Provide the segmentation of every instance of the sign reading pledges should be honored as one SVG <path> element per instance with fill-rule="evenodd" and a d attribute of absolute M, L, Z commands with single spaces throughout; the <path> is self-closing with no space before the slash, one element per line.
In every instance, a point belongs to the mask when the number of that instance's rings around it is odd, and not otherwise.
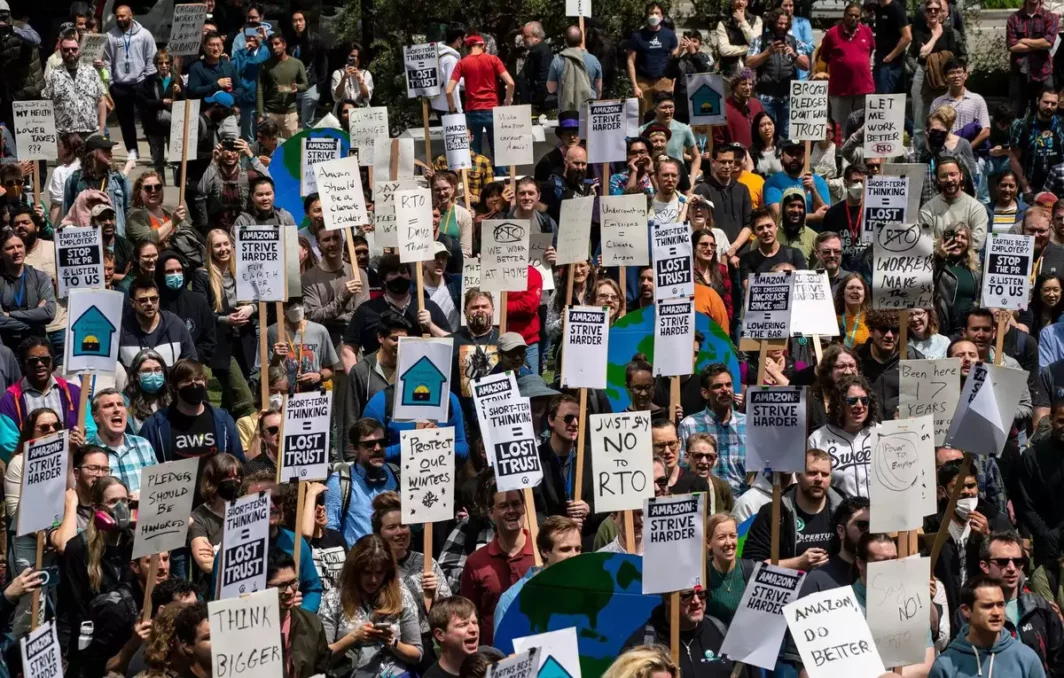
<path fill-rule="evenodd" d="M 929 308 L 933 306 L 933 294 L 934 290 L 932 257 L 934 238 L 930 225 L 891 223 L 880 226 L 876 232 L 873 245 L 874 264 L 873 277 L 873 309 L 898 309 Z"/>
<path fill-rule="evenodd" d="M 301 141 L 301 196 L 305 196 L 318 191 L 316 177 L 315 166 L 321 163 L 341 158 L 341 139 L 332 137 L 316 138 L 303 137 Z"/>
<path fill-rule="evenodd" d="M 871 458 L 871 471 L 869 475 L 869 498 L 872 504 L 870 512 L 870 529 L 875 533 L 918 529 L 922 524 L 924 516 L 935 513 L 937 509 L 935 468 L 934 425 L 931 415 L 916 418 L 885 421 L 877 426 Z"/>
<path fill-rule="evenodd" d="M 318 164 L 314 169 L 326 229 L 332 230 L 350 227 L 358 227 L 370 223 L 367 212 L 359 170 L 359 158 L 349 157 Z"/>
<path fill-rule="evenodd" d="M 141 488 L 139 509 L 135 530 L 132 558 L 136 559 L 182 547 L 187 543 L 187 535 L 198 471 L 199 459 L 189 458 L 141 468 Z"/>
<path fill-rule="evenodd" d="M 470 141 L 464 113 L 457 113 L 442 116 L 445 154 L 449 170 L 458 171 L 464 169 L 472 169 L 472 160 L 470 152 Z"/>
<path fill-rule="evenodd" d="M 851 585 L 825 591 L 801 598 L 785 606 L 783 611 L 792 635 L 797 645 L 806 670 L 811 678 L 840 678 L 848 676 L 881 676 L 885 671 L 863 613 L 858 605 Z"/>
<path fill-rule="evenodd" d="M 442 93 L 443 85 L 441 79 L 438 58 L 438 48 L 436 43 L 428 43 L 404 47 L 404 68 L 406 79 L 408 98 L 427 97 L 435 97 Z"/>
<path fill-rule="evenodd" d="M 25 445 L 22 482 L 17 531 L 19 537 L 55 527 L 62 521 L 64 515 L 66 482 L 68 462 L 68 431 L 62 430 L 52 435 L 31 440 Z"/>
<path fill-rule="evenodd" d="M 275 588 L 232 599 L 211 601 L 208 605 L 208 615 L 211 635 L 212 675 L 216 678 L 241 678 L 245 676 L 257 678 L 285 678 L 285 655 L 282 649 L 282 635 L 279 594 Z"/>
<path fill-rule="evenodd" d="M 603 196 L 600 201 L 602 265 L 607 267 L 618 266 L 643 266 L 649 263 L 648 243 L 646 238 L 647 216 L 647 202 L 644 194 L 633 195 Z"/>
<path fill-rule="evenodd" d="M 907 222 L 907 198 L 909 182 L 907 177 L 878 175 L 866 177 L 864 208 L 861 231 L 861 242 L 872 243 L 876 232 L 882 227 L 888 224 L 902 224 Z"/>
<path fill-rule="evenodd" d="M 744 337 L 755 339 L 782 339 L 790 336 L 791 312 L 790 308 L 794 278 L 792 272 L 754 273 L 749 274 L 742 333 Z"/>
<path fill-rule="evenodd" d="M 438 428 L 400 431 L 401 465 L 403 471 L 399 474 L 401 483 L 401 518 L 403 524 L 418 524 L 452 520 L 454 516 L 454 492 L 455 476 L 454 446 L 455 434 L 454 427 Z"/>
<path fill-rule="evenodd" d="M 899 419 L 909 419 L 929 415 L 934 417 L 934 443 L 936 447 L 943 445 L 960 398 L 961 362 L 959 358 L 945 358 L 932 360 L 899 360 Z"/>
<path fill-rule="evenodd" d="M 66 298 L 71 288 L 95 288 L 102 289 L 104 285 L 104 270 L 102 236 L 100 229 L 94 226 L 79 227 L 75 226 L 68 226 L 54 232 L 54 241 L 58 283 L 58 299 Z"/>
<path fill-rule="evenodd" d="M 806 428 L 806 407 L 803 387 L 797 386 L 771 387 L 765 386 L 754 386 L 747 390 L 747 465 L 752 472 L 770 469 L 776 472 L 803 472 L 805 468 L 806 441 L 804 435 Z"/>
<path fill-rule="evenodd" d="M 1018 310 L 1026 310 L 1030 296 L 1031 278 L 1030 272 L 1034 261 L 1034 238 L 1030 236 L 1002 234 L 991 234 L 987 247 L 983 280 L 982 303 L 986 308 L 1000 308 Z"/>
<path fill-rule="evenodd" d="M 236 227 L 236 266 L 237 272 L 236 291 L 238 299 L 250 301 L 282 301 L 286 300 L 284 244 L 281 230 L 275 226 L 259 226 L 250 225 Z"/>
<path fill-rule="evenodd" d="M 643 501 L 654 496 L 653 473 L 653 446 L 650 430 L 651 412 L 643 411 L 600 415 L 594 414 L 589 415 L 589 430 L 594 474 L 593 491 L 595 511 L 600 513 L 640 509 L 643 505 Z"/>
<path fill-rule="evenodd" d="M 271 507 L 270 494 L 263 492 L 240 497 L 232 502 L 226 502 L 223 530 L 220 589 L 217 598 L 224 599 L 266 589 L 266 562 L 268 550 L 269 526 Z"/>
<path fill-rule="evenodd" d="M 565 331 L 562 364 L 562 385 L 566 388 L 581 388 L 602 389 L 607 387 L 607 371 L 608 311 L 600 307 L 572 306 L 566 309 Z"/>
<path fill-rule="evenodd" d="M 791 139 L 801 141 L 820 141 L 824 139 L 828 118 L 828 80 L 791 80 L 790 85 L 790 106 L 789 129 Z"/>
<path fill-rule="evenodd" d="M 644 500 L 643 519 L 644 550 L 642 591 L 644 595 L 667 593 L 686 590 L 705 584 L 702 580 L 705 553 L 703 508 L 705 493 L 664 497 L 651 497 Z"/>
<path fill-rule="evenodd" d="M 55 122 L 54 105 L 51 100 L 32 100 L 30 101 L 13 101 L 14 129 L 19 160 L 58 160 L 57 136 Z"/>
<path fill-rule="evenodd" d="M 659 301 L 656 305 L 653 366 L 655 376 L 681 376 L 692 374 L 694 370 L 695 316 L 694 303 L 692 299 L 683 298 Z"/>
<path fill-rule="evenodd" d="M 324 481 L 328 474 L 328 452 L 330 448 L 330 427 L 333 390 L 321 390 L 295 394 L 288 397 L 284 405 L 284 434 L 281 453 L 282 461 L 281 480 Z"/>
<path fill-rule="evenodd" d="M 665 299 L 694 296 L 694 283 L 690 225 L 677 223 L 661 224 L 653 222 L 653 255 L 655 275 L 655 301 L 659 302 Z"/>
<path fill-rule="evenodd" d="M 882 662 L 889 667 L 905 666 L 923 663 L 927 649 L 928 617 L 932 602 L 929 597 L 928 574 L 931 568 L 929 557 L 916 557 L 868 563 L 866 606 L 866 619 Z"/>
<path fill-rule="evenodd" d="M 62 656 L 54 622 L 50 621 L 42 624 L 20 639 L 20 649 L 22 661 L 24 678 L 62 678 Z"/>
<path fill-rule="evenodd" d="M 903 139 L 906 98 L 906 94 L 867 94 L 865 98 L 864 149 L 865 157 L 874 158 L 892 157 L 905 154 Z"/>
<path fill-rule="evenodd" d="M 194 56 L 199 55 L 203 40 L 203 26 L 205 22 L 207 10 L 206 4 L 179 4 L 174 6 L 174 11 L 169 40 L 166 47 L 170 57 Z M 116 63 L 115 68 L 119 68 Z"/>
<path fill-rule="evenodd" d="M 492 148 L 495 154 L 494 159 L 496 166 L 502 167 L 510 165 L 529 165 L 534 164 L 531 104 L 524 105 L 498 106 L 493 109 L 494 137 Z"/>
<path fill-rule="evenodd" d="M 782 608 L 797 599 L 806 574 L 766 563 L 759 562 L 755 564 L 750 583 L 746 587 L 719 653 L 734 661 L 773 670 L 776 665 L 778 653 L 787 625 Z"/>

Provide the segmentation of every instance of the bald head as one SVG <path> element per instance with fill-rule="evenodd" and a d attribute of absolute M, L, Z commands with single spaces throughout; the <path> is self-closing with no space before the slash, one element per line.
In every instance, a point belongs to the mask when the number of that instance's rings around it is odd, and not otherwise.
<path fill-rule="evenodd" d="M 947 462 L 955 460 L 961 460 L 963 457 L 963 453 L 959 450 L 948 447 L 941 447 L 936 448 L 935 459 L 935 463 L 936 469 L 940 468 Z"/>
<path fill-rule="evenodd" d="M 566 30 L 564 39 L 567 47 L 581 47 L 583 36 L 581 31 L 578 26 L 571 26 Z"/>
<path fill-rule="evenodd" d="M 582 147 L 578 145 L 569 148 L 565 155 L 565 161 L 567 165 L 579 162 L 586 165 L 587 161 L 587 151 Z"/>

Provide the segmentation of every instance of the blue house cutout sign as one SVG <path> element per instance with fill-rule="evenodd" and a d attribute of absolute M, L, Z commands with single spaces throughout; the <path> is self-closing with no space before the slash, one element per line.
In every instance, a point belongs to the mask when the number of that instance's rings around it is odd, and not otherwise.
<path fill-rule="evenodd" d="M 437 407 L 441 405 L 444 395 L 443 386 L 447 378 L 427 356 L 421 356 L 401 377 L 403 385 L 401 395 L 401 402 L 403 406 L 422 406 Z"/>
<path fill-rule="evenodd" d="M 721 94 L 706 83 L 702 83 L 690 96 L 693 110 L 697 116 L 713 116 L 722 115 L 722 105 Z"/>
<path fill-rule="evenodd" d="M 73 342 L 71 349 L 71 355 L 75 357 L 91 356 L 96 357 L 108 357 L 111 352 L 111 348 L 117 329 L 106 316 L 95 305 L 90 307 L 72 324 Z"/>
<path fill-rule="evenodd" d="M 536 678 L 572 678 L 571 673 L 564 668 L 553 656 L 549 655 L 540 668 Z"/>

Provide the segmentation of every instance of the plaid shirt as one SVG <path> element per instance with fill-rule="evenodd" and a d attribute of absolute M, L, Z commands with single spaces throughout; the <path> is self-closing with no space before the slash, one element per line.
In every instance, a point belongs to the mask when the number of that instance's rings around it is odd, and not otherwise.
<path fill-rule="evenodd" d="M 485 156 L 476 153 L 470 150 L 473 167 L 466 171 L 467 177 L 467 184 L 466 189 L 470 197 L 470 205 L 479 204 L 482 188 L 494 180 L 494 170 L 491 160 Z M 449 170 L 445 154 L 436 158 L 434 165 L 434 170 Z M 458 171 L 459 177 L 462 172 Z"/>
<path fill-rule="evenodd" d="M 446 539 L 437 562 L 446 577 L 446 582 L 452 591 L 460 591 L 462 574 L 468 556 L 479 548 L 491 542 L 495 535 L 494 526 L 489 520 L 485 520 L 477 535 L 476 544 L 471 548 L 466 549 L 467 533 L 467 527 L 470 520 L 468 516 L 457 521 L 456 525 Z"/>
<path fill-rule="evenodd" d="M 1050 170 L 1043 187 L 1043 191 L 1048 191 L 1057 196 L 1064 195 L 1064 162 L 1055 166 Z"/>
<path fill-rule="evenodd" d="M 708 433 L 717 441 L 719 459 L 712 473 L 727 482 L 737 497 L 747 489 L 745 459 L 746 416 L 733 410 L 728 422 L 724 423 L 708 408 L 686 417 L 680 423 L 679 432 L 681 446 L 685 446 L 688 437 L 695 433 Z"/>
<path fill-rule="evenodd" d="M 1056 39 L 1059 27 L 1059 20 L 1056 14 L 1048 10 L 1043 6 L 1038 9 L 1033 16 L 1029 16 L 1023 7 L 1008 17 L 1006 28 L 1007 47 L 1011 50 L 1021 39 L 1036 39 L 1043 38 L 1052 46 Z M 1032 81 L 1043 82 L 1053 74 L 1053 60 L 1049 48 L 1022 53 L 1011 53 L 1011 67 L 1013 73 L 1026 73 Z"/>
<path fill-rule="evenodd" d="M 127 487 L 130 493 L 140 493 L 141 468 L 157 465 L 158 461 L 154 450 L 146 438 L 126 433 L 122 445 L 118 448 L 113 448 L 107 445 L 95 434 L 85 442 L 91 445 L 97 445 L 107 450 L 111 469 L 111 475 L 122 481 Z"/>

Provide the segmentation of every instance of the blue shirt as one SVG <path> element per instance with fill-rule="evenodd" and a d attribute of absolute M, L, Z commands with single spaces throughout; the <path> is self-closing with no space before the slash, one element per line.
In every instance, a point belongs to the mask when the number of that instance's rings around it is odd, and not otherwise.
<path fill-rule="evenodd" d="M 387 478 L 383 483 L 371 484 L 367 481 L 364 468 L 359 463 L 352 463 L 351 468 L 350 499 L 346 515 L 341 516 L 342 500 L 340 489 L 340 473 L 331 473 L 326 483 L 327 488 L 326 501 L 327 528 L 336 530 L 342 533 L 348 550 L 362 537 L 372 533 L 371 523 L 370 519 L 373 513 L 372 502 L 375 497 L 387 491 L 398 491 L 398 481 L 390 467 L 386 465 L 382 468 Z"/>
<path fill-rule="evenodd" d="M 804 190 L 801 176 L 793 178 L 785 172 L 776 172 L 766 179 L 764 186 L 764 204 L 769 205 L 780 205 L 783 194 L 788 188 L 798 188 Z M 825 205 L 831 205 L 828 185 L 821 175 L 813 174 L 814 187 Z M 806 209 L 808 215 L 814 211 L 812 196 L 807 193 L 806 198 Z"/>
<path fill-rule="evenodd" d="M 799 55 L 805 55 L 811 58 L 815 50 L 815 44 L 810 21 L 803 17 L 794 16 L 792 19 L 792 26 L 789 33 L 795 39 L 798 44 L 798 50 Z M 799 80 L 807 80 L 810 71 L 798 69 L 797 74 Z"/>
<path fill-rule="evenodd" d="M 417 422 L 401 422 L 393 420 L 386 420 L 386 407 L 385 396 L 394 393 L 390 390 L 386 391 L 382 390 L 373 396 L 367 403 L 363 412 L 363 417 L 375 419 L 385 425 L 387 438 L 386 455 L 387 462 L 400 463 L 400 432 L 406 430 L 414 430 Z M 469 447 L 466 436 L 463 416 L 460 402 L 454 393 L 449 393 L 449 419 L 445 422 L 438 423 L 439 427 L 455 427 L 455 450 L 456 462 L 459 466 L 469 457 Z"/>
<path fill-rule="evenodd" d="M 1043 368 L 1055 362 L 1064 358 L 1064 323 L 1059 321 L 1046 326 L 1042 329 L 1038 337 L 1039 366 Z"/>

